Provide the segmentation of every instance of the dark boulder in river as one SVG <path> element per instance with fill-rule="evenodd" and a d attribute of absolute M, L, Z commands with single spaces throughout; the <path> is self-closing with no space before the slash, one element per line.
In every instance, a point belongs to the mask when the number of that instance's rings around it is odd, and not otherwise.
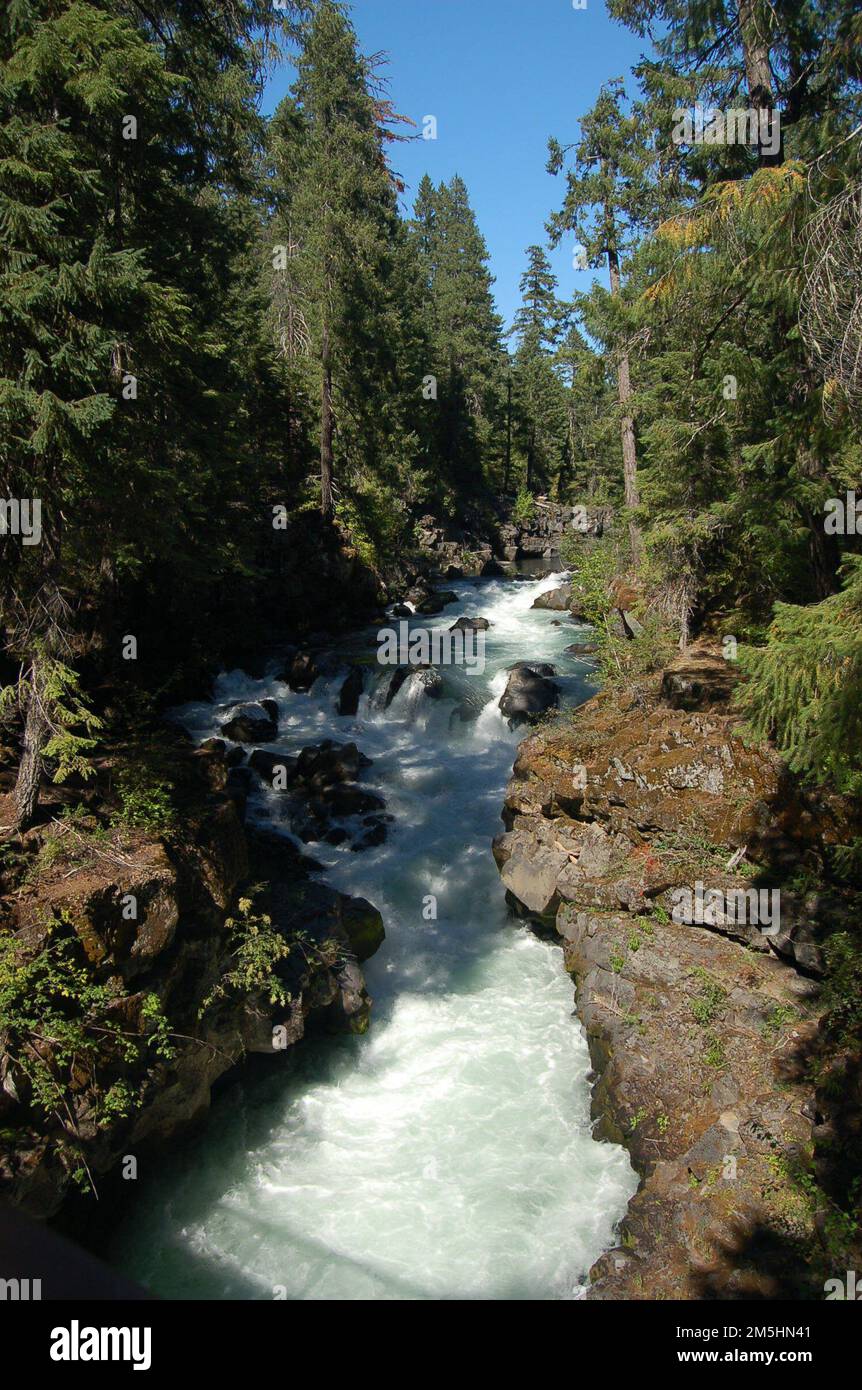
<path fill-rule="evenodd" d="M 304 693 L 308 692 L 319 674 L 318 665 L 313 656 L 308 652 L 300 652 L 293 659 L 289 666 L 279 678 L 285 682 L 293 692 Z"/>
<path fill-rule="evenodd" d="M 371 766 L 371 761 L 357 747 L 355 743 L 337 744 L 330 740 L 326 740 L 320 744 L 307 746 L 299 754 L 297 771 L 300 778 L 313 787 L 324 787 L 337 783 L 353 781 L 361 769 Z"/>
<path fill-rule="evenodd" d="M 488 630 L 491 622 L 483 617 L 476 617 L 462 616 L 449 629 L 450 632 L 459 631 L 483 631 Z"/>
<path fill-rule="evenodd" d="M 511 669 L 506 688 L 498 703 L 502 713 L 507 719 L 511 729 L 528 722 L 532 722 L 548 710 L 557 706 L 559 699 L 559 688 L 549 677 L 554 676 L 554 668 L 546 663 L 529 663 L 521 662 Z"/>
<path fill-rule="evenodd" d="M 276 754 L 257 749 L 249 756 L 249 765 L 263 780 L 271 785 L 275 784 L 277 790 L 282 790 L 296 779 L 297 757 L 283 754 Z"/>
<path fill-rule="evenodd" d="M 238 708 L 230 720 L 221 726 L 221 733 L 227 738 L 238 743 L 270 742 L 277 736 L 277 721 L 269 710 L 259 703 L 251 703 Z M 266 704 L 273 705 L 273 701 Z"/>
<path fill-rule="evenodd" d="M 358 711 L 359 700 L 363 692 L 364 684 L 364 672 L 361 666 L 352 666 L 340 689 L 338 701 L 338 714 L 343 715 L 355 715 Z"/>
<path fill-rule="evenodd" d="M 458 595 L 452 591 L 443 590 L 432 594 L 417 604 L 417 613 L 426 616 L 433 616 L 441 613 L 444 607 L 449 604 L 457 601 Z"/>

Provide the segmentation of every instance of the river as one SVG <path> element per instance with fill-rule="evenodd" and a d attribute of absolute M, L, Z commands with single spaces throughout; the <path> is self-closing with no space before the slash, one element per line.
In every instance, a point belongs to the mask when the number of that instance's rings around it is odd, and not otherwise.
<path fill-rule="evenodd" d="M 275 1065 L 251 1068 L 218 1093 L 207 1128 L 139 1177 L 140 1192 L 113 1237 L 109 1259 L 158 1294 L 168 1298 L 565 1300 L 582 1296 L 587 1268 L 608 1244 L 637 1182 L 624 1150 L 591 1138 L 587 1047 L 573 1009 L 573 988 L 557 946 L 539 938 L 509 916 L 490 848 L 520 734 L 509 731 L 496 706 L 510 665 L 521 658 L 554 662 L 562 677 L 564 703 L 579 703 L 591 693 L 587 667 L 564 651 L 580 634 L 568 617 L 530 607 L 537 593 L 560 581 L 550 579 L 457 581 L 458 601 L 426 626 L 447 628 L 462 613 L 488 617 L 485 673 L 447 673 L 481 712 L 469 722 L 454 717 L 454 699 L 411 701 L 405 688 L 385 711 L 372 683 L 353 718 L 334 712 L 341 677 L 317 680 L 310 694 L 291 693 L 283 683 L 234 672 L 221 676 L 212 702 L 187 705 L 177 714 L 196 739 L 215 734 L 229 702 L 273 696 L 280 706 L 278 750 L 292 752 L 323 739 L 354 740 L 373 761 L 363 782 L 381 793 L 395 819 L 386 843 L 361 853 L 321 844 L 309 845 L 332 885 L 375 902 L 385 918 L 386 942 L 363 969 L 375 1005 L 368 1034 L 302 1042 Z M 279 797 L 266 789 L 249 808 L 253 819 L 279 825 Z M 431 895 L 436 899 L 436 920 L 426 920 Z M 368 653 L 373 633 L 354 639 Z"/>

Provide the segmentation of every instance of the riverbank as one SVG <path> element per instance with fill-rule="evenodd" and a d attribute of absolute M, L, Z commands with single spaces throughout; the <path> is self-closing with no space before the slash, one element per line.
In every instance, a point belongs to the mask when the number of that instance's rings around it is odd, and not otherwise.
<path fill-rule="evenodd" d="M 681 656 L 670 671 L 633 697 L 610 690 L 541 729 L 521 745 L 506 797 L 503 834 L 495 840 L 495 854 L 513 907 L 563 944 L 594 1069 L 592 1107 L 597 1137 L 625 1144 L 641 1180 L 620 1227 L 619 1244 L 592 1267 L 589 1297 L 602 1299 L 822 1297 L 823 1281 L 845 1267 L 853 1237 L 853 1221 L 827 1193 L 829 1158 L 823 1151 L 827 1108 L 821 1089 L 824 946 L 851 918 L 850 896 L 836 887 L 806 888 L 800 869 L 824 871 L 828 847 L 851 841 L 858 831 L 849 802 L 803 795 L 771 750 L 745 747 L 726 704 L 734 673 L 709 644 Z M 780 925 L 774 932 L 719 912 L 711 921 L 677 908 L 698 883 L 720 891 L 780 890 Z"/>
<path fill-rule="evenodd" d="M 203 1123 L 215 1084 L 250 1054 L 278 1057 L 310 1031 L 365 1030 L 371 1005 L 359 965 L 383 940 L 382 920 L 373 906 L 311 880 L 316 865 L 290 845 L 244 827 L 241 808 L 229 791 L 224 746 L 196 750 L 186 741 L 164 732 L 154 736 L 171 762 L 174 819 L 159 832 L 117 823 L 110 810 L 110 758 L 100 765 L 100 784 L 73 816 L 68 798 L 47 799 L 44 821 L 18 841 L 15 887 L 7 881 L 2 913 L 20 953 L 17 975 L 4 976 L 6 1006 L 0 1032 L 1 1117 L 0 1179 L 5 1197 L 35 1216 L 53 1217 L 70 1195 L 97 1198 L 103 1176 L 120 1167 L 132 1179 L 168 1142 Z M 277 959 L 251 954 L 249 942 L 265 912 L 272 928 L 259 942 L 282 941 L 285 953 Z M 36 999 L 40 1005 L 45 1044 L 37 1053 L 26 1031 L 26 1015 Z M 254 907 L 243 916 L 242 900 L 245 893 Z M 241 979 L 235 977 L 238 952 L 244 968 Z"/>

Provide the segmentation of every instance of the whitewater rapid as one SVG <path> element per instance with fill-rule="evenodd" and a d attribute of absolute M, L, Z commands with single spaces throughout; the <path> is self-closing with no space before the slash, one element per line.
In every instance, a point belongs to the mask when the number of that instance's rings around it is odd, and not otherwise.
<path fill-rule="evenodd" d="M 269 748 L 290 753 L 328 737 L 355 742 L 373 761 L 362 783 L 382 794 L 395 821 L 385 844 L 361 853 L 319 843 L 308 846 L 333 887 L 369 898 L 383 913 L 387 941 L 363 969 L 375 1004 L 367 1036 L 304 1041 L 275 1065 L 243 1075 L 218 1096 L 206 1131 L 141 1176 L 138 1198 L 112 1239 L 111 1259 L 159 1295 L 172 1298 L 331 1299 L 569 1299 L 581 1296 L 588 1267 L 608 1244 L 637 1182 L 623 1149 L 591 1139 L 587 1047 L 573 1010 L 573 992 L 559 949 L 511 919 L 490 849 L 519 735 L 509 731 L 496 706 L 510 665 L 520 659 L 552 660 L 563 675 L 564 700 L 575 703 L 589 695 L 588 668 L 563 651 L 580 634 L 567 617 L 530 608 L 536 594 L 560 581 L 555 575 L 540 582 L 498 580 L 453 584 L 459 599 L 428 627 L 447 627 L 462 613 L 488 617 L 485 673 L 456 673 L 482 711 L 469 723 L 453 717 L 455 700 L 424 700 L 413 709 L 402 690 L 386 711 L 367 689 L 355 718 L 335 713 L 342 675 L 317 681 L 309 694 L 292 693 L 272 676 L 258 681 L 238 671 L 220 677 L 213 701 L 186 706 L 177 715 L 197 740 L 217 733 L 231 703 L 270 696 L 279 702 L 279 735 Z M 250 805 L 250 819 L 283 829 L 279 795 L 263 789 Z M 436 898 L 436 920 L 427 920 L 429 897 Z"/>

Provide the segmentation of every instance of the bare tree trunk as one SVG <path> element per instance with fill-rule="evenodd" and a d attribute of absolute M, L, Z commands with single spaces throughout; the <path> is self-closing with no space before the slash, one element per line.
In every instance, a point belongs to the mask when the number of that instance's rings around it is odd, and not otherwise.
<path fill-rule="evenodd" d="M 759 112 L 774 110 L 774 99 L 766 9 L 761 0 L 738 0 L 738 15 L 749 100 L 751 107 Z M 780 138 L 778 152 L 771 155 L 762 149 L 758 152 L 760 165 L 779 165 L 783 159 L 783 138 Z"/>
<path fill-rule="evenodd" d="M 822 515 L 814 513 L 808 507 L 799 507 L 807 529 L 807 537 L 812 576 L 817 600 L 822 600 L 836 593 L 840 586 L 837 576 L 841 561 L 841 553 L 836 537 L 825 534 Z"/>
<path fill-rule="evenodd" d="M 38 690 L 38 668 L 35 658 L 31 663 L 29 678 L 30 692 L 27 705 L 22 753 L 14 793 L 16 809 L 16 825 L 19 830 L 25 830 L 34 819 L 38 804 L 40 779 L 42 768 L 42 756 L 47 728 L 47 723 Z"/>
<path fill-rule="evenodd" d="M 332 487 L 333 473 L 333 439 L 334 431 L 332 401 L 332 375 L 329 332 L 327 325 L 323 330 L 321 353 L 322 377 L 321 406 L 321 445 L 320 460 L 321 482 L 321 511 L 325 520 L 332 521 L 334 514 Z"/>
<path fill-rule="evenodd" d="M 512 420 L 512 389 L 511 368 L 509 368 L 507 383 L 507 427 L 506 450 L 504 484 L 504 495 L 508 495 L 510 482 L 511 464 Z"/>
<path fill-rule="evenodd" d="M 687 585 L 683 593 L 680 612 L 680 632 L 678 645 L 680 650 L 685 650 L 689 644 L 690 638 L 691 600 Z"/>
<path fill-rule="evenodd" d="M 637 480 L 637 458 L 633 419 L 627 409 L 632 395 L 629 359 L 625 352 L 620 360 L 618 371 L 618 395 L 622 413 L 621 428 L 623 459 L 624 493 L 626 508 L 632 513 L 639 505 L 640 501 Z M 629 530 L 633 562 L 637 567 L 640 563 L 643 551 L 641 531 L 636 521 L 632 515 L 629 522 Z M 608 249 L 609 274 L 612 296 L 620 293 L 620 276 L 618 252 Z"/>
<path fill-rule="evenodd" d="M 749 98 L 753 107 L 758 110 L 770 109 L 773 99 L 769 47 L 766 29 L 767 21 L 759 0 L 739 0 L 738 13 Z"/>

